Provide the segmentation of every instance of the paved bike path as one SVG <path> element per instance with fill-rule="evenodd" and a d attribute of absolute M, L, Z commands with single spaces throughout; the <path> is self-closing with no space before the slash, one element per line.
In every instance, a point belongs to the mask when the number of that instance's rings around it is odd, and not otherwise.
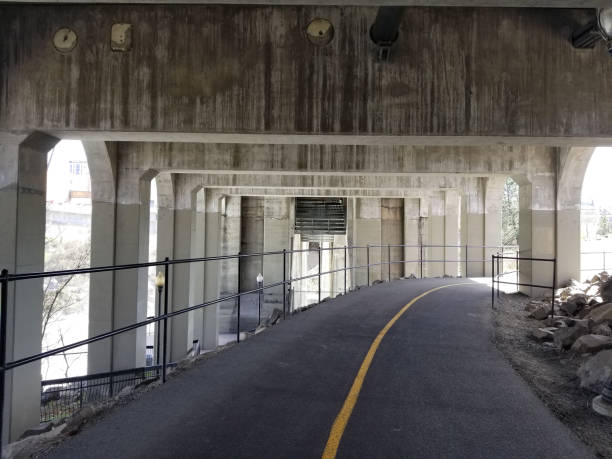
<path fill-rule="evenodd" d="M 340 410 L 363 359 L 376 335 L 409 300 L 434 287 L 461 281 L 456 279 L 400 280 L 367 288 L 323 303 L 205 361 L 127 405 L 115 409 L 104 418 L 50 452 L 48 458 L 138 458 L 203 457 L 316 458 L 322 455 L 334 419 Z M 389 330 L 375 355 L 338 449 L 338 457 L 498 457 L 579 458 L 592 457 L 592 453 L 541 403 L 493 345 L 490 311 L 490 290 L 474 282 L 470 286 L 452 287 L 433 292 L 416 302 Z"/>

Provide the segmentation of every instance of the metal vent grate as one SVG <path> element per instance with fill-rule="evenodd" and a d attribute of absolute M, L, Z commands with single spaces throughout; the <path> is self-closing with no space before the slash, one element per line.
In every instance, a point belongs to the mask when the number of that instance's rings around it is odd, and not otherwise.
<path fill-rule="evenodd" d="M 295 221 L 295 232 L 307 237 L 302 240 L 315 239 L 320 239 L 311 236 L 334 235 L 342 235 L 346 234 L 346 199 L 342 198 L 296 198 Z"/>

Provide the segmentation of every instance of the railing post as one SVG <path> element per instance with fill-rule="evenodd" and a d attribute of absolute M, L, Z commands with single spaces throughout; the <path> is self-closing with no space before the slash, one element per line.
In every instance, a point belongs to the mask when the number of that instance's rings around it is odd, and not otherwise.
<path fill-rule="evenodd" d="M 553 260 L 553 279 L 552 288 L 551 309 L 551 320 L 554 316 L 555 294 L 556 287 L 557 271 L 557 261 L 556 256 Z"/>
<path fill-rule="evenodd" d="M 240 251 L 238 254 L 238 267 L 237 284 L 238 288 L 237 307 L 237 326 L 236 324 L 237 330 L 237 343 L 240 339 L 240 326 L 241 304 L 241 268 L 241 261 L 242 257 L 240 255 Z M 258 302 L 260 302 L 259 294 L 258 290 Z"/>
<path fill-rule="evenodd" d="M 322 260 L 321 253 L 321 245 L 319 245 L 318 252 L 318 303 L 321 303 L 321 264 Z"/>
<path fill-rule="evenodd" d="M 494 309 L 495 297 L 495 292 L 494 288 L 495 284 L 494 282 L 495 274 L 495 255 L 492 254 L 491 257 L 491 305 L 492 309 Z"/>
<path fill-rule="evenodd" d="M 465 273 L 464 278 L 467 278 L 468 276 L 468 246 L 466 243 L 465 248 Z"/>
<path fill-rule="evenodd" d="M 345 244 L 344 251 L 344 294 L 348 293 L 347 292 L 347 247 Z"/>
<path fill-rule="evenodd" d="M 286 249 L 283 249 L 283 283 L 282 287 L 283 297 L 283 319 L 286 319 Z"/>
<path fill-rule="evenodd" d="M 500 295 L 500 279 L 499 281 L 500 275 L 500 261 L 501 259 L 498 251 L 497 266 L 497 296 L 499 299 Z"/>
<path fill-rule="evenodd" d="M 167 317 L 164 317 L 164 327 L 163 348 L 162 371 L 162 382 L 165 383 L 166 381 L 167 357 L 168 325 L 168 321 Z M 164 315 L 166 316 L 168 313 L 168 286 L 170 281 L 169 274 L 169 258 L 165 257 L 164 261 L 165 261 L 164 267 L 165 273 L 165 283 L 166 287 L 164 290 Z"/>
<path fill-rule="evenodd" d="M 420 258 L 419 256 L 420 264 L 420 277 L 422 280 L 423 276 L 423 245 L 421 241 L 420 246 Z"/>
<path fill-rule="evenodd" d="M 370 248 L 368 243 L 366 247 L 367 253 L 367 264 L 366 262 L 367 268 L 367 285 L 369 288 L 370 284 Z"/>
<path fill-rule="evenodd" d="M 6 353 L 7 331 L 8 296 L 8 269 L 3 269 L 0 275 L 1 290 L 0 295 L 0 379 L 0 452 L 3 445 L 4 411 L 5 385 L 5 375 Z"/>
<path fill-rule="evenodd" d="M 388 281 L 391 282 L 391 247 L 389 243 L 388 248 Z"/>

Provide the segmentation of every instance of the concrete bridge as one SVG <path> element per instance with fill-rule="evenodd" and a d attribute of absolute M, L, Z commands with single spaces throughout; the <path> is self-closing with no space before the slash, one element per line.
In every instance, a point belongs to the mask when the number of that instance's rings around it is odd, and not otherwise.
<path fill-rule="evenodd" d="M 596 19 L 597 1 L 484 1 L 481 6 L 538 6 L 542 8 L 468 8 L 460 2 L 403 2 L 398 38 L 391 44 L 373 43 L 369 32 L 384 5 L 375 0 L 328 6 L 316 1 L 258 2 L 236 1 L 231 4 L 152 5 L 52 4 L 0 3 L 0 266 L 15 274 L 44 270 L 46 156 L 61 139 L 78 139 L 84 143 L 92 181 L 91 266 L 148 262 L 150 182 L 155 178 L 158 192 L 158 257 L 174 259 L 297 248 L 313 243 L 326 248 L 348 245 L 416 246 L 372 251 L 370 262 L 424 259 L 417 247 L 425 246 L 425 259 L 450 261 L 425 263 L 423 276 L 490 276 L 490 256 L 500 244 L 500 206 L 505 179 L 510 176 L 520 185 L 520 255 L 557 259 L 557 281 L 579 276 L 580 192 L 586 166 L 595 146 L 612 145 L 612 61 L 605 50 L 605 30 L 587 33 L 601 38 L 594 48 L 577 47 L 572 38 Z M 228 261 L 175 269 L 168 289 L 171 310 L 254 287 L 259 271 L 270 281 L 308 272 L 314 260 L 295 257 L 284 269 L 280 259 L 254 259 L 239 265 Z M 88 328 L 90 337 L 145 319 L 147 279 L 145 270 L 91 275 Z M 42 280 L 11 283 L 7 298 L 6 362 L 41 352 Z M 6 373 L 3 442 L 16 439 L 39 419 L 40 363 L 33 363 Z M 183 357 L 196 337 L 209 350 L 233 324 L 234 302 L 172 319 L 168 352 L 173 360 Z M 136 331 L 88 346 L 89 373 L 143 366 L 144 332 Z M 318 198 L 323 209 L 330 199 L 342 208 L 344 226 L 333 234 L 297 227 L 296 213 L 302 198 Z M 526 262 L 519 269 L 524 283 L 547 284 L 552 279 L 551 272 Z M 318 266 L 364 265 L 366 254 L 337 252 Z M 262 303 L 266 317 L 283 301 L 283 288 L 267 292 Z M 393 264 L 390 279 L 421 274 L 414 262 Z M 313 447 L 317 452 L 339 399 L 329 406 Z M 349 287 L 365 284 L 365 273 L 355 270 L 348 279 Z M 340 279 L 330 275 L 327 287 L 332 296 L 340 292 Z M 372 283 L 387 276 L 380 265 L 371 269 Z M 464 246 L 471 262 L 464 272 L 459 257 Z M 281 327 L 286 334 L 299 322 Z"/>

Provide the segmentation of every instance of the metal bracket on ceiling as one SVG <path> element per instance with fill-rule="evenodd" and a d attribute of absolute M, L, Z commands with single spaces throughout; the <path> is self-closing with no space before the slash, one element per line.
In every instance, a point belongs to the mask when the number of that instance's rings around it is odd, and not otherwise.
<path fill-rule="evenodd" d="M 579 48 L 583 49 L 588 48 L 594 48 L 598 41 L 603 40 L 606 44 L 609 53 L 612 55 L 612 8 L 601 8 L 597 10 L 596 18 L 594 19 L 584 26 L 576 30 L 572 35 L 572 44 L 575 48 Z"/>
<path fill-rule="evenodd" d="M 385 62 L 389 60 L 392 46 L 396 41 L 399 35 L 399 28 L 403 12 L 406 7 L 380 7 L 375 20 L 370 29 L 370 38 L 376 46 L 376 57 L 378 61 Z"/>

